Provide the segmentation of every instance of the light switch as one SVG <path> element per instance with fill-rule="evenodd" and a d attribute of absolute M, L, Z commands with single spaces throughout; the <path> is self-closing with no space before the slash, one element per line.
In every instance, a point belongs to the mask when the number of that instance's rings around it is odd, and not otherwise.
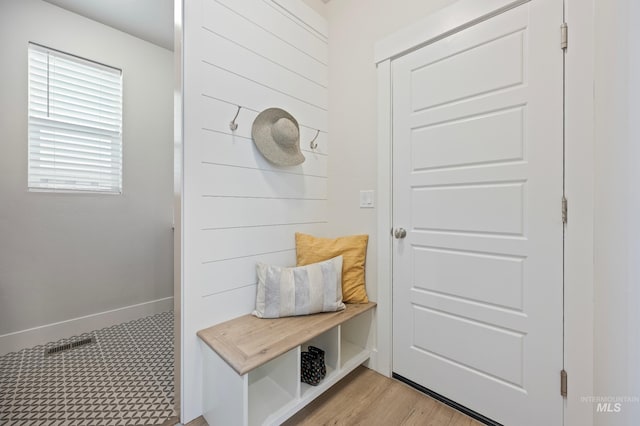
<path fill-rule="evenodd" d="M 374 208 L 374 191 L 372 190 L 361 190 L 360 193 L 360 208 Z"/>

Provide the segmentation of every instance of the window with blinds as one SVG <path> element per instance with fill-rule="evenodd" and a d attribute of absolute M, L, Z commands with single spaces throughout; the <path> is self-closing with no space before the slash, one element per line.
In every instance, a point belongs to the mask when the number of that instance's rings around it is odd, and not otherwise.
<path fill-rule="evenodd" d="M 28 187 L 32 190 L 59 191 L 82 191 L 112 193 L 122 193 L 122 71 L 38 45 L 29 43 L 29 94 Z"/>

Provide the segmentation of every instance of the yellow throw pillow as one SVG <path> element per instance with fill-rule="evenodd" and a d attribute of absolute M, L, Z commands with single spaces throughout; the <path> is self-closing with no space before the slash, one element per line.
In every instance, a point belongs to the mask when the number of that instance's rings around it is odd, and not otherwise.
<path fill-rule="evenodd" d="M 343 256 L 342 283 L 343 303 L 368 303 L 365 282 L 365 262 L 368 239 L 368 235 L 357 235 L 341 237 L 333 239 L 316 237 L 307 234 L 295 233 L 297 266 L 302 266 L 327 260 L 339 256 Z"/>

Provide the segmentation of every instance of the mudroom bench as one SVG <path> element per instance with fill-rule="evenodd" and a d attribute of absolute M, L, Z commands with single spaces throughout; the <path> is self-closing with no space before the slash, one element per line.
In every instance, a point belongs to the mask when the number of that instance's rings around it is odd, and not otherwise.
<path fill-rule="evenodd" d="M 343 311 L 277 319 L 260 319 L 248 314 L 197 332 L 203 351 L 203 415 L 210 425 L 250 426 L 257 425 L 278 425 L 305 406 L 369 358 L 371 350 L 369 343 L 375 303 L 362 304 L 347 304 Z M 327 371 L 326 376 L 316 387 L 300 382 L 300 354 L 310 345 L 324 349 Z"/>

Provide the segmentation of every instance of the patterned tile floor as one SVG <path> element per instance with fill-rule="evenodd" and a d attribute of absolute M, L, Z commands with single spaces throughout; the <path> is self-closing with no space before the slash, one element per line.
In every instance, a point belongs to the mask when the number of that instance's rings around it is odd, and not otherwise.
<path fill-rule="evenodd" d="M 31 425 L 45 426 L 62 425 L 80 426 L 133 425 L 160 425 L 174 415 L 173 356 L 173 311 L 159 314 L 52 343 L 7 354 L 0 357 L 0 425 L 24 426 Z M 44 357 L 44 349 L 94 336 L 95 343 Z"/>

